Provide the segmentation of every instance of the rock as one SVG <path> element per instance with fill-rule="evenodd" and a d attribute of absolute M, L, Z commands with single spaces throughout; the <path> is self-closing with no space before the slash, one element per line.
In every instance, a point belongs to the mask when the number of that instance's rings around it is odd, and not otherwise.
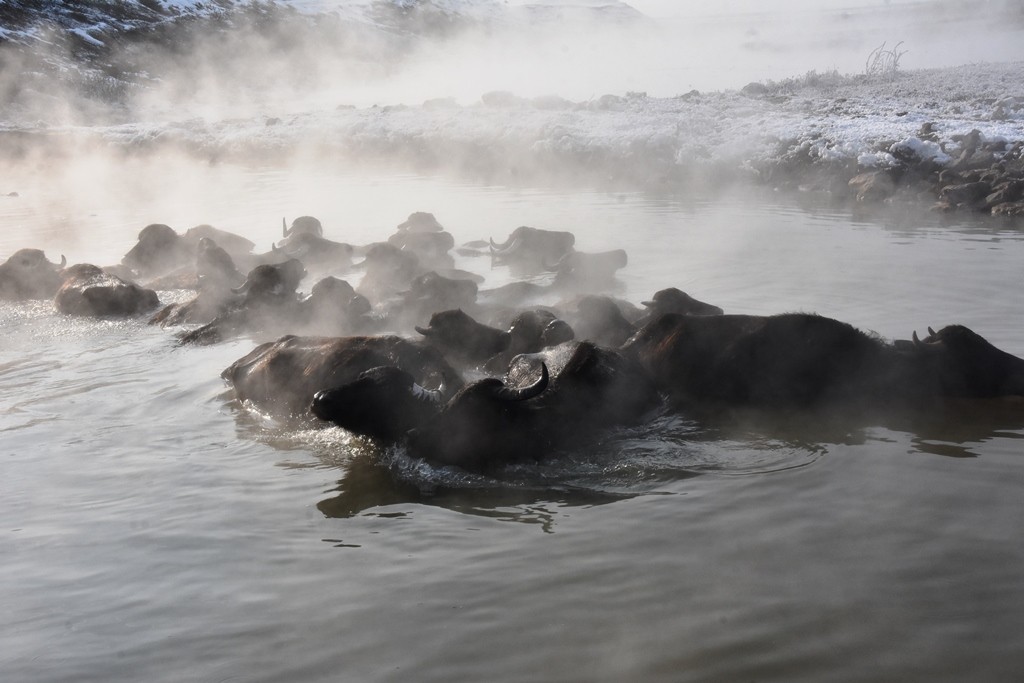
<path fill-rule="evenodd" d="M 1024 202 L 1020 201 L 1015 202 L 1008 202 L 996 205 L 991 208 L 991 214 L 994 216 L 1015 217 L 1020 216 L 1024 216 Z"/>
<path fill-rule="evenodd" d="M 1024 197 L 1024 181 L 1018 180 L 1009 180 L 997 185 L 993 189 L 994 191 L 985 198 L 986 205 L 991 208 L 997 205 L 1006 203 L 1017 202 Z"/>
<path fill-rule="evenodd" d="M 895 193 L 896 185 L 891 173 L 884 170 L 877 170 L 859 174 L 850 180 L 848 185 L 856 191 L 856 197 L 858 201 L 881 201 L 889 198 Z"/>
<path fill-rule="evenodd" d="M 942 188 L 940 192 L 940 197 L 945 200 L 956 205 L 974 205 L 984 200 L 986 196 L 991 193 L 992 187 L 986 182 L 978 181 L 955 185 L 950 185 Z"/>

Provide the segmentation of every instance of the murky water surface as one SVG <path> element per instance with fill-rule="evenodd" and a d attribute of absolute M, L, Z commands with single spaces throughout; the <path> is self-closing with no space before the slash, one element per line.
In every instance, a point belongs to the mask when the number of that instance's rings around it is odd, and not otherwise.
<path fill-rule="evenodd" d="M 82 321 L 59 316 L 46 304 L 0 305 L 0 508 L 2 631 L 0 678 L 12 681 L 576 681 L 1013 680 L 1024 667 L 1024 550 L 1019 529 L 1024 511 L 1024 415 L 982 413 L 960 423 L 922 424 L 907 429 L 813 424 L 714 425 L 668 416 L 579 452 L 489 478 L 430 468 L 397 452 L 380 452 L 336 429 L 295 431 L 226 403 L 219 372 L 253 347 L 248 339 L 206 348 L 178 348 L 170 332 L 134 321 Z M 519 224 L 573 231 L 582 250 L 624 247 L 631 258 L 617 295 L 639 302 L 661 287 L 677 286 L 730 312 L 816 311 L 891 337 L 955 322 L 966 324 L 1005 350 L 1024 356 L 1023 239 L 1013 225 L 915 212 L 861 214 L 765 193 L 703 201 L 681 196 L 485 187 L 406 176 L 204 168 L 165 184 L 151 172 L 127 167 L 77 193 L 65 182 L 4 178 L 18 197 L 0 196 L 0 256 L 29 245 L 73 261 L 117 262 L 145 223 L 165 222 L 180 230 L 204 222 L 242 232 L 266 247 L 279 235 L 281 215 L 316 214 L 330 237 L 358 243 L 384 238 L 412 210 L 431 210 L 459 241 L 504 236 Z M 463 264 L 500 284 L 508 275 L 468 258 Z"/>

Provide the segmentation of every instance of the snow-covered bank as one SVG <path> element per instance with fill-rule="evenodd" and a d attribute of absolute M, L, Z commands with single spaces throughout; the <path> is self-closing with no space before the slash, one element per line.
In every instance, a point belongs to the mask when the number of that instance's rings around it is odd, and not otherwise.
<path fill-rule="evenodd" d="M 810 73 L 799 78 L 746 86 L 741 91 L 693 92 L 672 98 L 652 98 L 640 93 L 610 94 L 581 103 L 554 97 L 525 99 L 505 92 L 487 93 L 473 106 L 461 106 L 449 100 L 431 100 L 415 106 L 349 107 L 278 116 L 271 112 L 258 117 L 225 120 L 189 119 L 180 121 L 132 123 L 112 126 L 19 129 L 19 139 L 90 141 L 123 150 L 179 149 L 206 159 L 288 162 L 292 161 L 375 162 L 409 165 L 422 172 L 452 170 L 497 180 L 544 181 L 561 178 L 652 186 L 712 179 L 751 178 L 779 185 L 805 185 L 835 191 L 863 170 L 896 168 L 914 162 L 926 162 L 936 171 L 955 164 L 962 155 L 964 136 L 978 130 L 971 140 L 993 151 L 992 164 L 999 161 L 1024 139 L 1024 63 L 982 64 L 873 77 Z"/>

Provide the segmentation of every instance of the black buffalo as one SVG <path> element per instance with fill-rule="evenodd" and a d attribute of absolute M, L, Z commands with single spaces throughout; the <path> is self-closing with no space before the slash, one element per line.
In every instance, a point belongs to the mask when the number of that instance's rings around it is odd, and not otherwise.
<path fill-rule="evenodd" d="M 653 295 L 651 300 L 641 302 L 648 310 L 643 322 L 652 321 L 667 313 L 674 313 L 684 315 L 722 315 L 723 311 L 720 307 L 700 301 L 677 288 L 672 287 L 660 290 Z"/>
<path fill-rule="evenodd" d="M 832 406 L 862 407 L 867 410 L 934 407 L 949 399 L 1024 395 L 1024 360 L 1003 352 L 966 327 L 955 325 L 930 333 L 926 339 L 888 343 L 836 320 L 810 314 L 786 314 L 767 317 L 742 315 L 694 316 L 667 314 L 643 327 L 623 348 L 624 352 L 637 359 L 677 403 L 695 407 L 818 408 Z"/>
<path fill-rule="evenodd" d="M 427 342 L 452 359 L 461 363 L 477 365 L 502 352 L 509 347 L 511 336 L 508 332 L 494 328 L 479 322 L 460 309 L 452 309 L 435 313 L 430 318 L 428 326 L 416 326 L 415 330 L 426 338 Z"/>
<path fill-rule="evenodd" d="M 62 257 L 60 265 L 47 260 L 43 251 L 36 249 L 21 249 L 8 258 L 0 267 L 0 300 L 13 301 L 36 299 L 52 299 L 62 284 L 61 270 L 66 266 L 66 258 Z"/>
<path fill-rule="evenodd" d="M 468 385 L 452 397 L 437 414 L 409 433 L 407 443 L 410 454 L 439 464 L 454 465 L 470 470 L 490 470 L 513 462 L 538 460 L 560 449 L 575 448 L 591 442 L 610 428 L 637 424 L 661 402 L 651 379 L 635 361 L 619 353 L 584 342 L 568 342 L 543 353 L 517 356 L 504 379 L 487 378 Z"/>
<path fill-rule="evenodd" d="M 540 459 L 558 449 L 577 447 L 586 444 L 612 427 L 636 424 L 661 402 L 653 384 L 636 363 L 621 354 L 586 343 L 566 343 L 541 354 L 521 355 L 511 365 L 505 379 L 487 378 L 467 385 L 442 404 L 440 392 L 426 392 L 409 374 L 394 368 L 374 368 L 347 384 L 315 394 L 311 412 L 354 432 L 389 442 L 405 442 L 411 454 L 437 464 L 458 466 L 468 470 L 491 470 L 510 463 Z"/>
<path fill-rule="evenodd" d="M 275 341 L 262 344 L 222 372 L 222 378 L 232 386 L 236 398 L 278 415 L 291 416 L 306 416 L 317 392 L 353 382 L 365 371 L 379 366 L 394 366 L 409 374 L 419 384 L 432 387 L 446 386 L 454 390 L 462 385 L 460 377 L 438 352 L 431 347 L 395 336 L 307 337 L 288 335 Z"/>

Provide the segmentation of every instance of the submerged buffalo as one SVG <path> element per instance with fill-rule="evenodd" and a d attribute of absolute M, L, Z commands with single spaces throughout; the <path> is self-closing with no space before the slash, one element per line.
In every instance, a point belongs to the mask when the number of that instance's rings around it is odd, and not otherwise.
<path fill-rule="evenodd" d="M 275 341 L 262 344 L 224 370 L 221 377 L 231 385 L 237 398 L 279 415 L 292 416 L 307 415 L 315 393 L 326 388 L 340 386 L 356 380 L 360 373 L 378 366 L 395 366 L 410 374 L 421 385 L 436 387 L 444 385 L 456 389 L 461 386 L 461 378 L 437 351 L 422 343 L 416 343 L 396 336 L 306 337 L 287 335 Z"/>
<path fill-rule="evenodd" d="M 427 326 L 416 326 L 415 330 L 426 338 L 427 342 L 444 354 L 462 363 L 477 365 L 502 352 L 508 348 L 511 340 L 511 333 L 482 324 L 459 308 L 433 313 Z"/>
<path fill-rule="evenodd" d="M 511 365 L 505 379 L 485 378 L 464 387 L 441 406 L 436 395 L 429 395 L 410 378 L 390 370 L 374 369 L 348 384 L 317 393 L 312 406 L 314 414 L 355 432 L 390 441 L 403 440 L 412 455 L 438 464 L 458 466 L 470 470 L 490 470 L 514 462 L 540 459 L 558 449 L 577 446 L 616 426 L 636 424 L 660 402 L 652 381 L 635 362 L 619 353 L 589 344 L 569 342 L 541 354 L 519 355 Z"/>
<path fill-rule="evenodd" d="M 556 264 L 571 252 L 575 243 L 575 237 L 571 232 L 546 230 L 521 225 L 513 231 L 505 242 L 500 244 L 490 241 L 491 255 L 496 263 L 507 264 L 515 269 L 527 272 L 541 272 L 547 268 L 549 264 Z"/>
<path fill-rule="evenodd" d="M 15 301 L 53 298 L 62 283 L 61 271 L 67 264 L 66 258 L 62 257 L 60 264 L 52 263 L 46 258 L 43 251 L 36 249 L 21 249 L 8 258 L 0 267 L 0 300 Z"/>
<path fill-rule="evenodd" d="M 684 315 L 723 315 L 723 309 L 717 306 L 700 301 L 675 287 L 658 290 L 650 300 L 641 302 L 647 310 L 647 314 L 642 322 L 652 321 L 665 314 L 672 313 Z"/>
<path fill-rule="evenodd" d="M 131 273 L 140 278 L 153 278 L 165 275 L 170 272 L 191 265 L 194 257 L 193 246 L 181 238 L 174 229 L 164 224 L 149 224 L 140 231 L 137 243 L 122 257 L 121 264 L 129 269 Z"/>
<path fill-rule="evenodd" d="M 541 353 L 518 356 L 511 365 L 504 381 L 492 378 L 481 380 L 464 388 L 448 401 L 438 415 L 410 433 L 407 445 L 411 454 L 435 462 L 475 470 L 486 470 L 513 462 L 539 460 L 555 451 L 590 443 L 611 428 L 639 424 L 661 402 L 652 380 L 637 363 L 616 351 L 602 348 L 586 342 L 568 342 Z"/>
<path fill-rule="evenodd" d="M 876 410 L 937 407 L 946 399 L 1024 396 L 1024 361 L 998 349 L 968 328 L 958 325 L 948 326 L 921 339 L 888 343 L 841 322 L 812 314 L 786 314 L 767 317 L 741 315 L 695 316 L 668 314 L 646 325 L 622 349 L 638 361 L 676 403 L 692 407 L 818 408 L 836 406 Z"/>
<path fill-rule="evenodd" d="M 131 316 L 151 310 L 159 304 L 158 296 L 153 290 L 144 288 L 110 274 L 91 264 L 77 264 L 65 269 L 63 283 L 55 296 L 55 306 L 59 312 L 74 315 L 103 317 L 107 316 Z"/>

